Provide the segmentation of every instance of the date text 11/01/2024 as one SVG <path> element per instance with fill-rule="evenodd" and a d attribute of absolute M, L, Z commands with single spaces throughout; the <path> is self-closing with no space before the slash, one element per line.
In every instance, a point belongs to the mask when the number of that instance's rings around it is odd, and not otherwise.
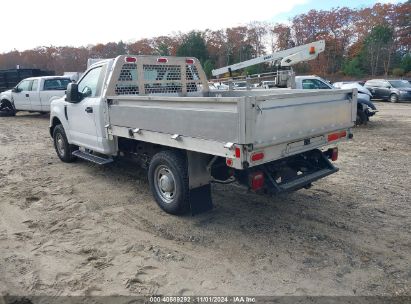
<path fill-rule="evenodd" d="M 163 297 L 150 297 L 149 300 L 150 303 L 255 303 L 256 301 L 255 297 L 241 296 L 231 296 L 233 297 L 221 296 L 216 297 L 210 296 L 195 296 L 197 297 L 183 296 L 180 297 L 172 296 L 169 297 L 165 296 Z"/>

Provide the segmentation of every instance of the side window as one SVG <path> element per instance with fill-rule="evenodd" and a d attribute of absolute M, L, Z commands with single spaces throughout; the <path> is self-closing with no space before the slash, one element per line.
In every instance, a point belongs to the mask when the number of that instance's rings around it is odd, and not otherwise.
<path fill-rule="evenodd" d="M 20 82 L 17 87 L 19 90 L 20 91 L 29 91 L 30 81 L 31 80 L 24 80 Z"/>
<path fill-rule="evenodd" d="M 52 80 L 45 80 L 44 86 L 44 90 L 55 90 L 56 87 L 58 87 L 58 82 L 56 80 L 50 79 Z"/>
<path fill-rule="evenodd" d="M 316 79 L 313 79 L 313 83 L 315 84 L 317 90 L 318 89 L 330 89 L 330 87 L 328 85 L 321 81 Z"/>
<path fill-rule="evenodd" d="M 33 80 L 32 83 L 31 87 L 31 91 L 37 91 L 38 87 L 38 80 Z"/>
<path fill-rule="evenodd" d="M 381 81 L 377 81 L 375 84 L 375 87 L 380 87 L 381 88 L 385 86 L 384 84 L 385 83 Z"/>
<path fill-rule="evenodd" d="M 330 87 L 326 84 L 319 80 L 315 79 L 305 79 L 302 81 L 302 85 L 303 89 L 330 89 Z"/>
<path fill-rule="evenodd" d="M 46 79 L 44 83 L 44 90 L 65 90 L 67 89 L 67 85 L 70 83 L 70 79 Z"/>
<path fill-rule="evenodd" d="M 99 83 L 100 75 L 102 70 L 102 66 L 93 69 L 88 72 L 81 80 L 78 85 L 78 88 L 79 92 L 83 94 L 83 98 L 88 97 L 97 97 L 101 93 L 101 89 L 99 87 Z"/>
<path fill-rule="evenodd" d="M 303 89 L 306 90 L 310 90 L 314 89 L 314 85 L 311 81 L 311 79 L 305 79 L 302 81 L 303 87 Z"/>
<path fill-rule="evenodd" d="M 303 80 L 302 81 L 302 88 L 305 89 L 316 89 L 315 85 L 311 79 L 305 79 Z"/>

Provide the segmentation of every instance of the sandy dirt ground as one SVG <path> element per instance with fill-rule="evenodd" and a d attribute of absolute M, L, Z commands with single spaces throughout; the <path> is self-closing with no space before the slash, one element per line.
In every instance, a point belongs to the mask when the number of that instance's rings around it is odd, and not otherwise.
<path fill-rule="evenodd" d="M 376 103 L 381 112 L 367 125 L 354 130 L 354 141 L 340 145 L 339 172 L 316 183 L 311 189 L 271 198 L 258 196 L 233 185 L 213 185 L 214 210 L 194 217 L 190 216 L 175 217 L 162 212 L 155 203 L 149 190 L 145 171 L 124 161 L 101 167 L 81 160 L 71 164 L 62 163 L 56 156 L 48 130 L 48 115 L 20 113 L 15 117 L 0 117 L 0 294 L 29 295 L 200 295 L 411 295 L 411 196 L 410 192 L 411 144 L 411 104 Z"/>

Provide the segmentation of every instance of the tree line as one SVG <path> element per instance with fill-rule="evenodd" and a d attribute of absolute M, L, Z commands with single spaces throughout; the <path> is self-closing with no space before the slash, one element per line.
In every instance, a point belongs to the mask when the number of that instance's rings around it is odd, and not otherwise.
<path fill-rule="evenodd" d="M 178 32 L 171 35 L 140 39 L 134 42 L 124 43 L 123 41 L 79 47 L 61 46 L 44 46 L 20 52 L 16 50 L 0 54 L 0 69 L 15 68 L 17 64 L 22 68 L 36 68 L 52 70 L 59 74 L 65 71 L 85 71 L 88 58 L 111 58 L 121 54 L 173 56 L 194 56 L 200 60 L 209 77 L 212 69 L 253 58 L 265 54 L 322 39 L 326 41 L 326 49 L 317 59 L 295 66 L 296 72 L 302 74 L 316 74 L 334 79 L 382 76 L 411 77 L 411 0 L 396 4 L 385 4 L 377 3 L 370 7 L 355 9 L 344 7 L 327 10 L 314 10 L 295 16 L 285 23 L 252 22 L 246 25 L 217 30 L 194 31 L 187 33 Z M 267 71 L 271 68 L 266 64 L 247 68 L 243 73 L 250 74 Z"/>

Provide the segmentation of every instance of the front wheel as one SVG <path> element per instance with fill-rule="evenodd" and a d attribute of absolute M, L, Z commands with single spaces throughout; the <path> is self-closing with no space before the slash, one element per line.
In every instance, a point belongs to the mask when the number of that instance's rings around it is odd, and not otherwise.
<path fill-rule="evenodd" d="M 366 125 L 368 121 L 368 118 L 366 114 L 363 110 L 357 110 L 356 125 Z"/>
<path fill-rule="evenodd" d="M 391 94 L 390 97 L 390 102 L 394 103 L 398 102 L 398 95 L 394 94 Z"/>
<path fill-rule="evenodd" d="M 14 107 L 10 101 L 6 100 L 2 100 L 0 103 L 0 116 L 14 116 L 16 115 L 16 111 Z"/>
<path fill-rule="evenodd" d="M 77 158 L 71 153 L 79 147 L 69 144 L 65 131 L 62 125 L 60 124 L 55 127 L 53 133 L 53 137 L 54 145 L 56 152 L 58 156 L 63 162 L 67 162 L 68 163 L 72 162 Z"/>
<path fill-rule="evenodd" d="M 150 163 L 149 168 L 148 176 L 150 188 L 157 203 L 165 212 L 172 214 L 181 214 L 187 212 L 189 208 L 189 196 L 188 173 L 186 160 L 183 154 L 176 151 L 163 151 L 154 155 Z"/>

